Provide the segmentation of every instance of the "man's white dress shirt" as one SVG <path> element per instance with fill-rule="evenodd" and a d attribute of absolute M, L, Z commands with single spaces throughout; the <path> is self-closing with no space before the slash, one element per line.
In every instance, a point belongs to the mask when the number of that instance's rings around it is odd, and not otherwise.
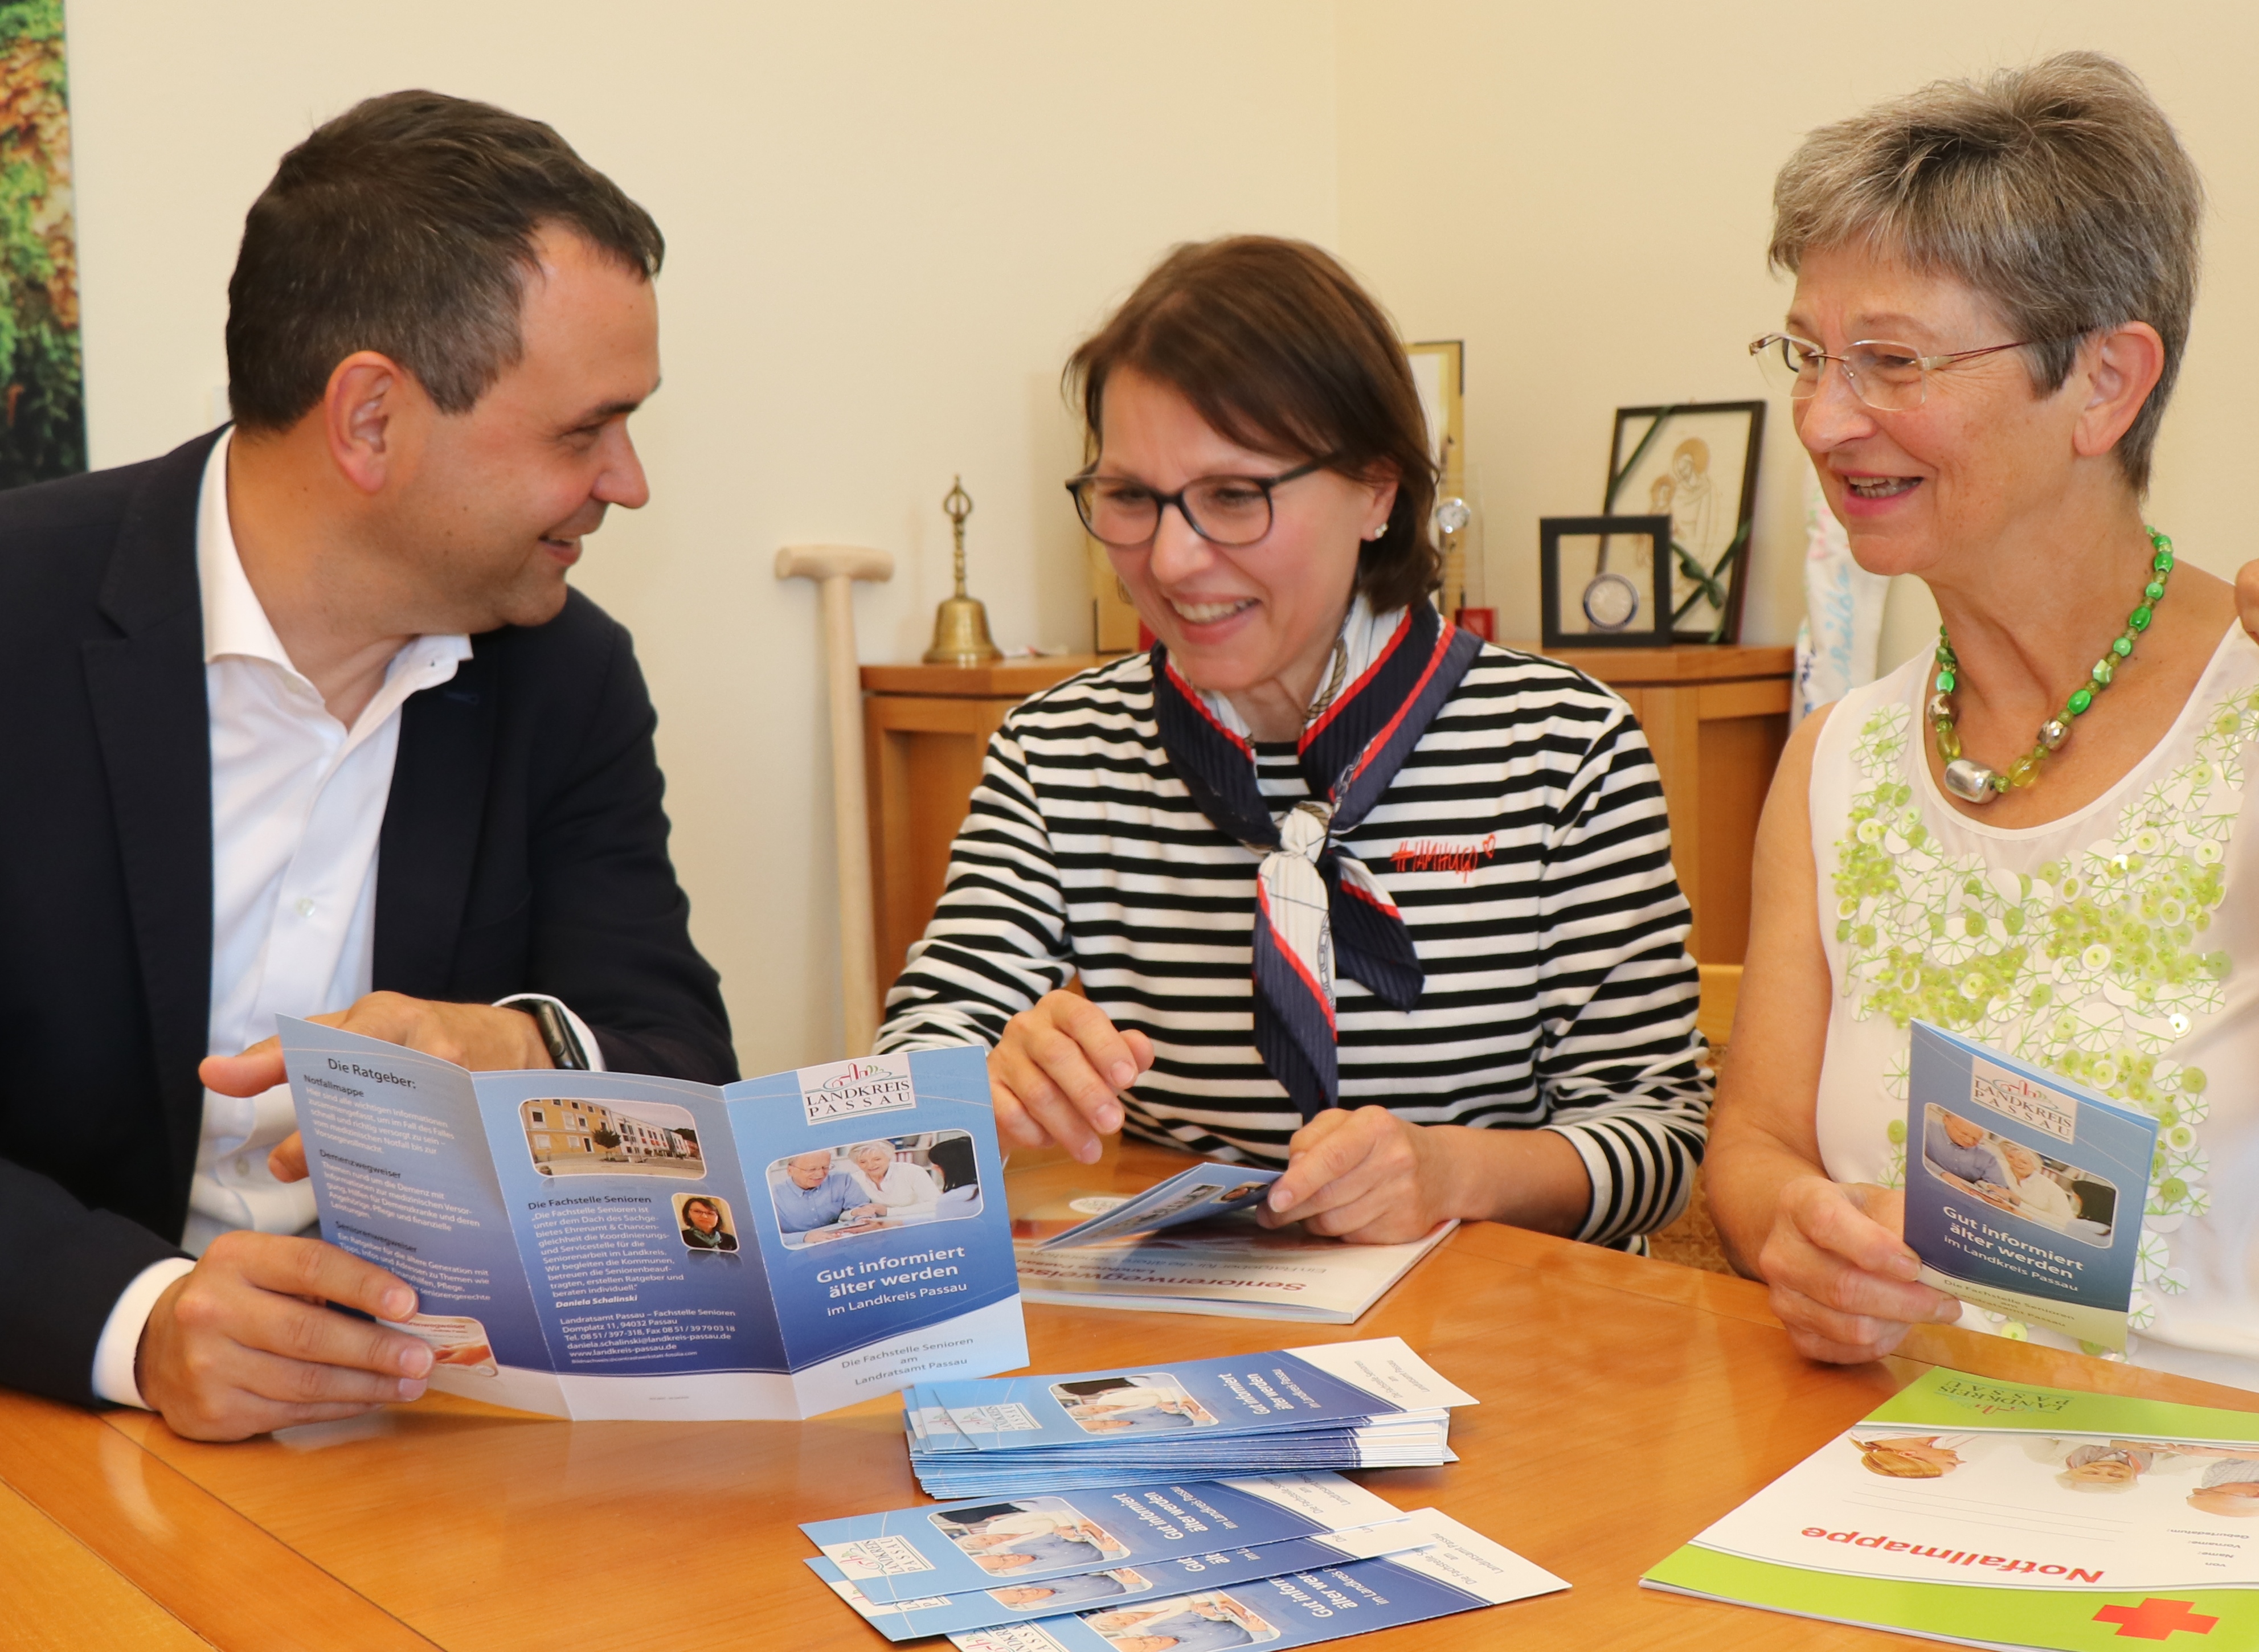
<path fill-rule="evenodd" d="M 382 686 L 349 730 L 329 712 L 318 690 L 293 666 L 242 568 L 229 517 L 226 473 L 232 431 L 215 444 L 201 486 L 197 538 L 211 764 L 214 917 L 208 1053 L 230 1055 L 276 1033 L 276 1015 L 304 1016 L 345 1009 L 371 990 L 378 844 L 396 757 L 403 704 L 411 694 L 450 680 L 473 648 L 465 635 L 421 636 L 404 644 L 388 664 Z M 288 1085 L 245 1100 L 207 1092 L 183 1248 L 196 1255 L 229 1229 L 296 1234 L 316 1220 L 310 1182 L 278 1183 L 266 1169 L 267 1152 L 296 1128 Z M 132 1367 L 142 1328 L 159 1295 L 193 1264 L 176 1258 L 151 1265 L 120 1294 L 96 1348 L 92 1386 L 104 1399 L 141 1406 Z M 585 1047 L 595 1042 L 575 1023 Z"/>

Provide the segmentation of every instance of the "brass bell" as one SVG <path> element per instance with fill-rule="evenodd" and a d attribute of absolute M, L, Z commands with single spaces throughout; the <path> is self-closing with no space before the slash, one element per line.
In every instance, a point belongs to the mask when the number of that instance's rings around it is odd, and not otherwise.
<path fill-rule="evenodd" d="M 922 658 L 926 664 L 966 666 L 981 665 L 1002 658 L 991 637 L 984 605 L 966 594 L 965 524 L 973 509 L 973 502 L 961 486 L 961 478 L 953 478 L 952 488 L 941 503 L 952 523 L 954 546 L 954 594 L 938 605 L 932 644 Z"/>

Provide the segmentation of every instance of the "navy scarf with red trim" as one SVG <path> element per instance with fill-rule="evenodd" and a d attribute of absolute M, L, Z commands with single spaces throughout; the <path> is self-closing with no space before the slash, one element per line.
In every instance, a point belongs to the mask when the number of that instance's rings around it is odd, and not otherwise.
<path fill-rule="evenodd" d="M 1325 923 L 1315 951 L 1286 943 L 1265 896 L 1259 893 L 1253 936 L 1253 1038 L 1257 1050 L 1306 1121 L 1339 1103 L 1339 1072 L 1332 985 L 1336 972 L 1358 981 L 1382 1001 L 1400 1011 L 1417 1007 L 1425 977 L 1402 916 L 1365 865 L 1337 845 L 1377 805 L 1482 647 L 1479 637 L 1443 623 L 1430 603 L 1413 603 L 1372 666 L 1305 730 L 1298 744 L 1299 764 L 1312 798 L 1331 807 L 1323 844 L 1313 858 L 1325 892 Z M 1151 658 L 1158 735 L 1177 774 L 1212 824 L 1272 862 L 1282 849 L 1281 826 L 1258 788 L 1253 745 L 1215 720 L 1194 689 L 1170 667 L 1165 645 L 1156 644 Z"/>

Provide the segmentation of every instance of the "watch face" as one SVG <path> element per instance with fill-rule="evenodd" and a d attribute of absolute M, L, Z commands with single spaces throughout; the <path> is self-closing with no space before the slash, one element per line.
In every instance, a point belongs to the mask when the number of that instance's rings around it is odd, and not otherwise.
<path fill-rule="evenodd" d="M 1598 631 L 1616 632 L 1627 629 L 1637 616 L 1641 602 L 1636 586 L 1621 574 L 1605 572 L 1594 577 L 1585 588 L 1581 606 L 1589 623 Z"/>

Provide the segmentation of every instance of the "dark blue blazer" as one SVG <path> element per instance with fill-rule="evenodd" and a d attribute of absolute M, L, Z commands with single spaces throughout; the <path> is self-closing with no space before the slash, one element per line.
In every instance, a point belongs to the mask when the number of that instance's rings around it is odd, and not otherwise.
<path fill-rule="evenodd" d="M 144 1266 L 178 1251 L 200 1130 L 213 925 L 211 786 L 196 530 L 201 481 L 216 431 L 153 461 L 0 493 L 0 1385 L 89 1403 L 92 1353 L 115 1298 Z M 695 949 L 669 855 L 652 706 L 625 630 L 576 592 L 552 622 L 481 635 L 453 680 L 407 701 L 380 843 L 373 986 L 425 999 L 485 1002 L 520 991 L 555 993 L 590 1024 L 611 1068 L 721 1083 L 738 1076 L 716 974 Z"/>

